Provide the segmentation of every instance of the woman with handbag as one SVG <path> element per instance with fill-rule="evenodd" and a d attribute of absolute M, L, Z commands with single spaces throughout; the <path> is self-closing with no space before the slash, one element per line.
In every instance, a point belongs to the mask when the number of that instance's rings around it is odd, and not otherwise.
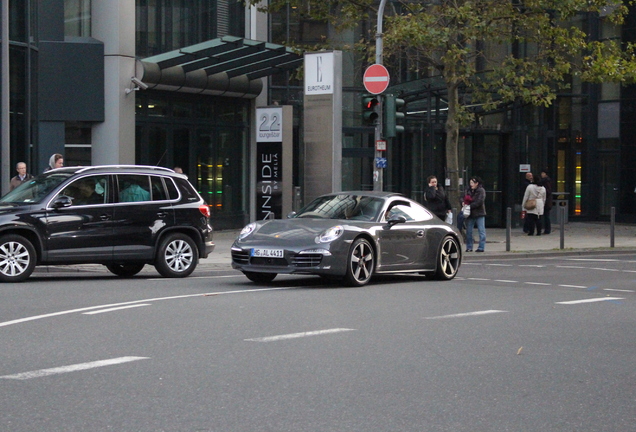
<path fill-rule="evenodd" d="M 474 243 L 473 234 L 473 229 L 476 224 L 479 235 L 479 242 L 477 252 L 484 252 L 486 240 L 485 219 L 486 214 L 485 205 L 486 194 L 482 182 L 481 178 L 475 176 L 470 178 L 469 187 L 466 193 L 467 197 L 464 198 L 464 202 L 469 201 L 469 215 L 465 218 L 466 230 L 466 252 L 472 252 Z"/>
<path fill-rule="evenodd" d="M 536 183 L 537 179 L 533 176 L 531 184 L 527 186 L 522 203 L 522 207 L 526 212 L 526 217 L 528 220 L 528 236 L 533 236 L 536 226 L 537 236 L 541 236 L 542 224 L 542 216 L 544 212 L 546 197 L 546 188 Z"/>

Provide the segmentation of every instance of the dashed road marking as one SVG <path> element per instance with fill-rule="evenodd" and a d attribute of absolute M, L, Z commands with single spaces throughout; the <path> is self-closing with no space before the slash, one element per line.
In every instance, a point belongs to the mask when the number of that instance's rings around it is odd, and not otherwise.
<path fill-rule="evenodd" d="M 447 315 L 427 317 L 424 319 L 442 319 L 455 318 L 468 317 L 485 315 L 492 314 L 503 313 L 507 313 L 507 311 L 499 310 L 487 310 L 483 311 L 478 311 L 466 313 L 463 313 Z"/>
<path fill-rule="evenodd" d="M 555 304 L 570 305 L 589 303 L 600 302 L 609 301 L 624 300 L 624 298 L 618 297 L 605 297 L 601 298 L 597 298 L 587 299 L 568 301 L 559 302 L 555 302 Z"/>
<path fill-rule="evenodd" d="M 245 341 L 264 342 L 271 342 L 290 339 L 299 338 L 329 334 L 352 331 L 354 331 L 357 329 L 341 328 L 336 328 L 332 329 L 329 329 L 314 331 L 296 333 L 273 336 L 245 339 Z"/>
<path fill-rule="evenodd" d="M 78 364 L 26 372 L 10 375 L 0 376 L 0 378 L 5 379 L 23 380 L 72 372 L 107 366 L 119 364 L 146 359 L 150 359 L 147 357 L 139 357 L 130 356 L 126 357 L 123 357 Z"/>

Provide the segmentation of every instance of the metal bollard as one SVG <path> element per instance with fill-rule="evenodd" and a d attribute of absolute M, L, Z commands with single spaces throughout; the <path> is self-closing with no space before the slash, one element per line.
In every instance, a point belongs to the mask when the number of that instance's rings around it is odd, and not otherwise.
<path fill-rule="evenodd" d="M 508 253 L 511 249 L 511 225 L 512 221 L 511 220 L 512 211 L 511 207 L 507 207 L 506 214 L 506 250 Z"/>
<path fill-rule="evenodd" d="M 561 206 L 558 207 L 560 214 L 560 249 L 564 249 L 564 237 L 565 219 L 566 215 L 565 212 L 567 207 Z"/>
<path fill-rule="evenodd" d="M 615 247 L 615 207 L 611 207 L 610 232 L 610 247 L 613 248 Z"/>

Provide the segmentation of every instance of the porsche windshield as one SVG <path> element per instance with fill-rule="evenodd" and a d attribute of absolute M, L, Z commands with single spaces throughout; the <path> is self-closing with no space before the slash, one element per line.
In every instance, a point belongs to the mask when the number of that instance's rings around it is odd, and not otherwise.
<path fill-rule="evenodd" d="M 382 207 L 383 200 L 379 198 L 355 195 L 346 195 L 325 196 L 318 198 L 300 210 L 295 217 L 302 218 L 348 219 L 358 220 L 373 221 L 377 219 L 378 214 Z"/>
<path fill-rule="evenodd" d="M 58 173 L 47 175 L 41 175 L 21 185 L 4 196 L 0 199 L 0 203 L 24 204 L 35 203 L 39 202 L 58 186 L 72 176 L 72 173 L 64 172 L 66 173 Z"/>

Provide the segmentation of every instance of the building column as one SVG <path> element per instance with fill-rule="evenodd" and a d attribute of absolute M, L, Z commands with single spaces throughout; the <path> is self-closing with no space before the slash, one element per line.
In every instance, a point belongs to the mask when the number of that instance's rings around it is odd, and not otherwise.
<path fill-rule="evenodd" d="M 135 164 L 135 90 L 127 94 L 124 90 L 135 88 L 130 78 L 135 76 L 135 18 L 136 10 L 134 1 L 126 0 L 92 0 L 91 20 L 92 36 L 104 43 L 105 113 L 105 122 L 95 124 L 92 130 L 92 165 L 115 164 Z"/>

